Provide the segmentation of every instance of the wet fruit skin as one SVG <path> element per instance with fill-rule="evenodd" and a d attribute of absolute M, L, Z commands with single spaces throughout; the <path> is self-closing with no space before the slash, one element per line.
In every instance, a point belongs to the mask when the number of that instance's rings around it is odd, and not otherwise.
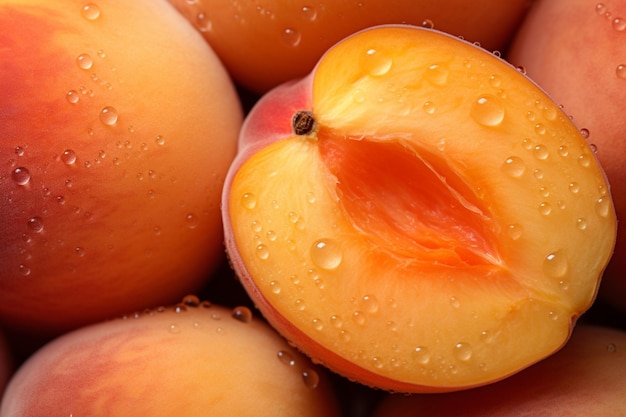
<path fill-rule="evenodd" d="M 210 272 L 224 262 L 219 198 L 226 171 L 234 156 L 242 115 L 236 92 L 222 65 L 197 32 L 165 1 L 111 1 L 97 4 L 71 0 L 55 2 L 43 1 L 4 1 L 0 3 L 0 137 L 0 234 L 0 324 L 23 332 L 48 335 L 147 306 L 171 303 L 203 284 Z"/>
<path fill-rule="evenodd" d="M 405 23 L 419 26 L 433 24 L 439 29 L 481 44 L 491 50 L 504 48 L 522 19 L 528 7 L 528 0 L 513 0 L 505 2 L 490 0 L 473 1 L 470 8 L 464 0 L 447 0 L 436 2 L 420 0 L 384 0 L 323 2 L 319 0 L 305 1 L 268 0 L 253 2 L 234 2 L 226 4 L 220 1 L 208 0 L 169 0 L 199 30 L 216 51 L 235 80 L 247 88 L 258 93 L 263 93 L 280 84 L 307 75 L 325 51 L 346 36 L 370 26 L 393 23 Z"/>
<path fill-rule="evenodd" d="M 549 358 L 520 373 L 493 385 L 463 392 L 429 396 L 422 395 L 410 396 L 393 395 L 385 398 L 371 417 L 414 417 L 426 415 L 445 417 L 462 415 L 469 417 L 501 417 L 526 416 L 548 417 L 560 415 L 573 417 L 625 415 L 626 407 L 624 400 L 626 393 L 625 375 L 623 371 L 626 366 L 626 333 L 616 329 L 583 325 L 575 329 L 571 339 L 563 349 Z"/>
<path fill-rule="evenodd" d="M 508 58 L 516 65 L 523 65 L 529 75 L 547 90 L 581 128 L 586 128 L 590 132 L 589 141 L 597 146 L 597 155 L 605 170 L 611 185 L 618 219 L 626 218 L 626 146 L 623 139 L 626 126 L 623 110 L 626 105 L 626 19 L 626 1 L 606 1 L 576 0 L 572 1 L 537 1 L 514 40 Z M 626 227 L 619 227 L 615 254 L 607 268 L 599 296 L 626 313 Z M 603 92 L 597 96 L 596 91 Z"/>
<path fill-rule="evenodd" d="M 150 310 L 126 317 L 91 325 L 63 335 L 43 347 L 25 362 L 7 387 L 6 395 L 0 409 L 0 416 L 7 417 L 88 415 L 117 417 L 199 416 L 213 415 L 228 416 L 324 416 L 335 417 L 339 415 L 326 375 L 311 364 L 309 360 L 292 348 L 262 320 L 253 316 L 247 307 L 233 309 L 197 302 L 197 298 L 191 297 L 192 303 Z"/>
<path fill-rule="evenodd" d="M 606 179 L 584 137 L 552 100 L 518 70 L 487 51 L 440 32 L 407 26 L 386 26 L 355 34 L 328 51 L 308 78 L 283 85 L 266 95 L 247 117 L 240 138 L 239 153 L 228 174 L 223 195 L 226 246 L 233 266 L 246 290 L 271 324 L 300 349 L 343 376 L 370 386 L 402 392 L 434 392 L 458 390 L 491 383 L 515 373 L 555 352 L 565 343 L 576 320 L 594 301 L 601 272 L 610 257 L 615 237 L 616 220 Z M 298 135 L 293 132 L 294 115 L 298 117 Z M 303 111 L 311 113 L 314 123 L 308 123 Z"/>

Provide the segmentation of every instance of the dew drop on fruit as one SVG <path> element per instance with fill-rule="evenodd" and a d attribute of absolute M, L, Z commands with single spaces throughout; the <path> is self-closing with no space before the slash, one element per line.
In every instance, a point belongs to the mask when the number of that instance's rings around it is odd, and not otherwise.
<path fill-rule="evenodd" d="M 428 348 L 421 346 L 414 348 L 413 354 L 413 358 L 417 361 L 416 362 L 422 365 L 426 365 L 430 362 L 431 356 L 431 354 Z"/>
<path fill-rule="evenodd" d="M 466 362 L 470 360 L 472 356 L 472 350 L 470 345 L 466 343 L 457 343 L 454 347 L 454 355 L 457 360 L 464 362 Z"/>
<path fill-rule="evenodd" d="M 270 289 L 273 294 L 280 294 L 281 290 L 281 286 L 279 282 L 275 280 L 274 280 L 270 282 Z"/>
<path fill-rule="evenodd" d="M 306 387 L 312 389 L 316 388 L 319 384 L 320 380 L 318 373 L 314 370 L 312 369 L 308 369 L 304 371 L 303 370 L 302 375 L 303 381 Z"/>
<path fill-rule="evenodd" d="M 343 324 L 343 321 L 340 316 L 336 315 L 332 315 L 330 318 L 330 322 L 333 327 L 338 329 L 342 328 Z"/>
<path fill-rule="evenodd" d="M 313 192 L 308 192 L 306 195 L 306 199 L 308 203 L 312 204 L 315 203 L 316 199 L 315 193 Z"/>
<path fill-rule="evenodd" d="M 27 226 L 30 231 L 37 233 L 41 233 L 44 229 L 44 222 L 42 218 L 38 216 L 34 216 L 29 219 L 27 223 Z"/>
<path fill-rule="evenodd" d="M 425 101 L 422 107 L 424 111 L 428 114 L 434 114 L 436 109 L 434 104 L 430 101 Z"/>
<path fill-rule="evenodd" d="M 100 9 L 96 4 L 90 3 L 83 6 L 81 12 L 82 17 L 86 19 L 86 20 L 93 21 L 99 18 L 101 13 Z"/>
<path fill-rule="evenodd" d="M 536 145 L 533 150 L 533 156 L 539 160 L 545 160 L 548 158 L 549 154 L 547 147 L 543 145 Z"/>
<path fill-rule="evenodd" d="M 18 270 L 19 274 L 23 276 L 27 276 L 30 275 L 31 271 L 31 270 L 28 266 L 24 264 L 20 264 L 19 266 L 18 264 Z"/>
<path fill-rule="evenodd" d="M 165 144 L 165 140 L 162 135 L 157 135 L 155 139 L 155 141 L 158 145 L 163 146 Z"/>
<path fill-rule="evenodd" d="M 447 82 L 449 71 L 447 67 L 443 65 L 437 64 L 431 64 L 426 70 L 424 76 L 428 82 L 436 86 L 444 86 Z"/>
<path fill-rule="evenodd" d="M 590 166 L 591 164 L 591 156 L 585 153 L 582 153 L 584 154 L 579 155 L 578 160 L 579 165 L 586 168 Z"/>
<path fill-rule="evenodd" d="M 116 124 L 118 119 L 118 115 L 117 111 L 114 107 L 110 106 L 105 106 L 101 111 L 99 117 L 101 122 L 106 125 L 111 126 Z"/>
<path fill-rule="evenodd" d="M 616 74 L 618 78 L 626 80 L 626 64 L 621 64 L 617 66 L 616 70 Z"/>
<path fill-rule="evenodd" d="M 277 356 L 280 362 L 284 364 L 289 366 L 293 366 L 295 365 L 295 361 L 293 356 L 292 356 L 289 352 L 282 350 L 277 352 Z"/>
<path fill-rule="evenodd" d="M 609 198 L 603 197 L 601 197 L 596 200 L 595 206 L 595 210 L 597 214 L 601 217 L 605 218 L 609 215 L 611 204 L 611 202 Z"/>
<path fill-rule="evenodd" d="M 352 313 L 352 318 L 355 323 L 359 325 L 364 325 L 366 320 L 365 315 L 363 312 L 359 311 L 356 311 Z"/>
<path fill-rule="evenodd" d="M 13 170 L 13 171 L 11 175 L 14 182 L 19 185 L 23 186 L 29 183 L 30 179 L 31 179 L 31 175 L 28 169 L 24 167 L 18 167 Z"/>
<path fill-rule="evenodd" d="M 587 223 L 586 219 L 582 218 L 578 218 L 576 221 L 576 227 L 580 230 L 586 230 L 587 228 Z"/>
<path fill-rule="evenodd" d="M 70 149 L 66 149 L 62 154 L 61 156 L 61 160 L 64 164 L 69 165 L 73 165 L 76 161 L 77 157 L 75 151 L 74 151 Z"/>
<path fill-rule="evenodd" d="M 597 3 L 595 7 L 596 13 L 597 13 L 602 16 L 607 12 L 607 10 L 606 6 L 602 3 Z"/>
<path fill-rule="evenodd" d="M 306 305 L 303 299 L 296 299 L 294 303 L 297 310 L 302 311 L 303 311 L 306 309 Z"/>
<path fill-rule="evenodd" d="M 312 326 L 315 330 L 319 331 L 323 330 L 323 324 L 321 320 L 317 318 L 316 318 L 311 321 Z"/>
<path fill-rule="evenodd" d="M 470 112 L 471 117 L 479 124 L 488 127 L 494 127 L 499 125 L 503 122 L 505 115 L 505 110 L 498 98 L 492 95 L 487 94 L 479 97 L 472 105 Z"/>
<path fill-rule="evenodd" d="M 576 182 L 570 182 L 568 186 L 569 191 L 573 194 L 578 194 L 580 190 L 580 185 Z"/>
<path fill-rule="evenodd" d="M 457 309 L 460 308 L 460 302 L 457 298 L 453 296 L 454 297 L 450 297 L 450 304 L 452 307 Z"/>
<path fill-rule="evenodd" d="M 523 234 L 523 228 L 524 227 L 519 224 L 509 224 L 506 229 L 507 235 L 513 240 L 517 240 L 521 238 Z"/>
<path fill-rule="evenodd" d="M 209 32 L 211 31 L 213 27 L 213 23 L 209 17 L 203 12 L 199 12 L 196 16 L 196 28 L 201 32 Z"/>
<path fill-rule="evenodd" d="M 338 268 L 342 261 L 343 257 L 342 251 L 340 245 L 335 240 L 323 238 L 313 243 L 310 250 L 310 255 L 313 262 L 322 269 L 331 270 Z"/>
<path fill-rule="evenodd" d="M 173 323 L 171 323 L 168 327 L 168 331 L 173 334 L 177 334 L 180 333 L 181 329 L 180 328 L 177 324 Z"/>
<path fill-rule="evenodd" d="M 626 31 L 626 20 L 622 18 L 618 17 L 613 19 L 612 24 L 613 29 L 619 32 L 621 32 Z"/>
<path fill-rule="evenodd" d="M 518 178 L 522 176 L 525 172 L 526 166 L 524 162 L 521 158 L 515 156 L 511 156 L 505 160 L 501 168 L 502 171 L 509 176 L 514 178 Z"/>
<path fill-rule="evenodd" d="M 539 208 L 539 213 L 543 215 L 547 215 L 551 214 L 552 210 L 552 207 L 550 203 L 548 202 L 541 202 L 539 205 L 538 210 Z"/>
<path fill-rule="evenodd" d="M 373 295 L 365 295 L 362 300 L 362 309 L 366 312 L 372 314 L 376 313 L 377 312 L 379 308 L 379 304 L 377 298 Z"/>
<path fill-rule="evenodd" d="M 365 102 L 366 96 L 365 92 L 361 89 L 357 89 L 353 92 L 352 97 L 353 100 L 355 104 L 360 104 Z"/>
<path fill-rule="evenodd" d="M 254 209 L 256 206 L 256 196 L 252 193 L 244 193 L 242 196 L 241 200 L 241 204 L 244 208 L 249 209 Z"/>
<path fill-rule="evenodd" d="M 300 32 L 292 28 L 286 28 L 282 33 L 282 40 L 284 44 L 291 47 L 295 47 L 299 45 L 301 41 L 301 36 Z"/>
<path fill-rule="evenodd" d="M 251 311 L 248 307 L 242 306 L 238 306 L 233 309 L 231 315 L 233 318 L 239 321 L 244 323 L 248 323 L 252 321 L 253 316 Z"/>
<path fill-rule="evenodd" d="M 371 48 L 366 51 L 363 59 L 361 64 L 366 73 L 372 76 L 378 77 L 386 74 L 390 71 L 393 62 L 391 58 L 386 55 L 384 51 L 381 51 Z"/>
<path fill-rule="evenodd" d="M 195 295 L 191 294 L 184 297 L 183 298 L 181 302 L 185 305 L 191 307 L 197 307 L 201 305 L 200 299 Z"/>
<path fill-rule="evenodd" d="M 68 90 L 66 94 L 66 99 L 69 103 L 74 104 L 78 103 L 80 99 L 80 95 L 79 94 L 76 90 Z"/>
<path fill-rule="evenodd" d="M 197 215 L 193 213 L 188 213 L 185 217 L 185 222 L 186 226 L 190 229 L 194 229 L 198 226 L 199 222 L 199 219 Z"/>
<path fill-rule="evenodd" d="M 316 20 L 317 18 L 317 11 L 314 7 L 308 6 L 303 6 L 301 9 L 301 16 L 306 20 L 312 22 Z"/>
<path fill-rule="evenodd" d="M 263 244 L 258 244 L 255 250 L 256 254 L 256 255 L 259 259 L 264 260 L 268 259 L 269 257 L 269 250 L 267 246 Z"/>
<path fill-rule="evenodd" d="M 560 278 L 564 276 L 568 271 L 568 261 L 565 253 L 559 251 L 549 253 L 544 259 L 543 266 L 543 270 L 545 274 L 551 277 L 556 278 Z"/>
<path fill-rule="evenodd" d="M 80 69 L 88 70 L 91 69 L 93 65 L 93 61 L 90 55 L 86 54 L 81 54 L 77 57 L 76 61 Z"/>
<path fill-rule="evenodd" d="M 492 87 L 496 87 L 496 88 L 501 86 L 501 80 L 499 76 L 495 74 L 493 74 L 489 76 L 489 83 Z"/>

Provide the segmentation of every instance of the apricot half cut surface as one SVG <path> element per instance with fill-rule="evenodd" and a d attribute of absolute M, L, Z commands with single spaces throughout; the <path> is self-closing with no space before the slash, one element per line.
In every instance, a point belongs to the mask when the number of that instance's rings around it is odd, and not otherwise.
<path fill-rule="evenodd" d="M 575 321 L 593 302 L 601 275 L 615 245 L 616 221 L 609 187 L 591 147 L 565 113 L 542 90 L 511 65 L 479 47 L 437 31 L 407 26 L 384 26 L 357 33 L 329 50 L 308 78 L 272 90 L 250 113 L 241 134 L 239 154 L 228 175 L 224 195 L 226 241 L 232 264 L 249 294 L 272 325 L 309 356 L 348 378 L 383 389 L 408 392 L 450 391 L 487 384 L 504 378 L 554 353 L 567 341 Z"/>

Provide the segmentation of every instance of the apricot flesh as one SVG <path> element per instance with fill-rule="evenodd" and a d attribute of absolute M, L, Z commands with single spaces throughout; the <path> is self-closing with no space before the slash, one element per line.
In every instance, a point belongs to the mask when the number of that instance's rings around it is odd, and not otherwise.
<path fill-rule="evenodd" d="M 504 378 L 552 354 L 565 343 L 576 320 L 594 301 L 601 273 L 609 258 L 615 241 L 616 223 L 609 187 L 590 147 L 573 123 L 544 92 L 513 67 L 483 49 L 440 32 L 407 26 L 386 26 L 360 32 L 330 49 L 308 78 L 279 87 L 264 97 L 250 113 L 240 136 L 240 151 L 227 177 L 223 199 L 227 250 L 243 285 L 269 321 L 293 343 L 316 360 L 348 378 L 383 389 L 410 392 L 450 391 L 487 384 Z M 298 135 L 290 131 L 293 115 L 308 110 L 314 121 Z"/>
<path fill-rule="evenodd" d="M 229 308 L 198 301 L 195 296 L 185 298 L 188 302 L 174 306 L 151 309 L 132 315 L 91 325 L 63 335 L 41 348 L 20 367 L 8 386 L 0 411 L 1 417 L 51 416 L 168 417 L 178 415 L 191 416 L 327 416 L 339 416 L 327 377 L 305 357 L 291 347 L 262 320 L 253 316 L 247 307 Z"/>

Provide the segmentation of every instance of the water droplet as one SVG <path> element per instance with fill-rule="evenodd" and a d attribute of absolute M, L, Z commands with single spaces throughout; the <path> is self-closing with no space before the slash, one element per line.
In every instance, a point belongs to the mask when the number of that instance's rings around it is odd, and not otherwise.
<path fill-rule="evenodd" d="M 434 114 L 436 109 L 434 104 L 430 101 L 426 101 L 423 105 L 423 110 L 428 114 Z"/>
<path fill-rule="evenodd" d="M 569 151 L 566 145 L 561 145 L 558 150 L 559 155 L 563 157 L 567 157 L 569 155 Z"/>
<path fill-rule="evenodd" d="M 548 197 L 550 195 L 550 191 L 548 187 L 542 186 L 544 187 L 540 187 L 539 191 L 541 196 L 546 197 Z"/>
<path fill-rule="evenodd" d="M 323 324 L 320 319 L 316 318 L 314 319 L 312 319 L 311 323 L 313 328 L 318 331 L 324 330 L 323 329 Z"/>
<path fill-rule="evenodd" d="M 578 161 L 579 165 L 580 165 L 585 168 L 590 166 L 591 162 L 591 157 L 589 154 L 585 153 L 584 153 L 580 155 L 579 154 Z"/>
<path fill-rule="evenodd" d="M 168 331 L 173 334 L 177 334 L 180 333 L 181 329 L 180 328 L 177 324 L 173 323 L 171 323 L 168 328 Z"/>
<path fill-rule="evenodd" d="M 190 229 L 194 229 L 198 226 L 199 222 L 199 220 L 198 216 L 193 213 L 188 213 L 185 217 L 185 222 L 186 226 Z"/>
<path fill-rule="evenodd" d="M 421 26 L 428 29 L 433 29 L 435 26 L 433 21 L 429 19 L 425 19 L 421 22 Z"/>
<path fill-rule="evenodd" d="M 579 132 L 583 138 L 588 139 L 590 135 L 590 133 L 589 129 L 585 128 L 581 128 Z"/>
<path fill-rule="evenodd" d="M 436 86 L 444 86 L 447 82 L 449 71 L 446 66 L 437 64 L 433 64 L 428 67 L 424 75 L 428 82 Z"/>
<path fill-rule="evenodd" d="M 24 167 L 18 167 L 13 170 L 13 171 L 11 175 L 14 182 L 19 185 L 23 186 L 29 183 L 30 179 L 31 179 L 31 175 L 28 169 Z"/>
<path fill-rule="evenodd" d="M 567 273 L 568 269 L 568 261 L 566 255 L 561 251 L 557 251 L 549 254 L 545 257 L 543 264 L 543 269 L 546 274 L 551 277 L 557 278 L 561 278 Z"/>
<path fill-rule="evenodd" d="M 267 246 L 263 244 L 259 244 L 256 248 L 256 254 L 258 258 L 264 260 L 268 259 L 269 255 L 269 250 Z"/>
<path fill-rule="evenodd" d="M 557 115 L 558 115 L 557 110 L 554 106 L 546 106 L 543 110 L 542 114 L 546 120 L 552 121 L 556 119 Z"/>
<path fill-rule="evenodd" d="M 508 158 L 507 158 L 501 168 L 503 172 L 510 176 L 514 178 L 519 178 L 524 174 L 526 167 L 524 161 L 518 157 L 513 156 Z"/>
<path fill-rule="evenodd" d="M 118 115 L 117 111 L 114 107 L 110 106 L 105 106 L 101 111 L 99 117 L 101 122 L 106 125 L 111 126 L 115 125 L 116 124 L 118 119 Z"/>
<path fill-rule="evenodd" d="M 368 313 L 373 314 L 377 312 L 379 308 L 379 306 L 377 298 L 373 295 L 365 295 L 362 300 L 362 309 Z"/>
<path fill-rule="evenodd" d="M 69 90 L 66 94 L 66 98 L 69 103 L 74 104 L 78 103 L 80 98 L 80 94 L 75 90 Z"/>
<path fill-rule="evenodd" d="M 358 104 L 364 103 L 366 98 L 366 95 L 363 90 L 359 89 L 357 89 L 353 92 L 352 97 L 353 101 Z"/>
<path fill-rule="evenodd" d="M 231 314 L 232 317 L 237 320 L 244 323 L 248 323 L 252 321 L 253 316 L 251 310 L 247 307 L 243 306 L 239 306 L 235 308 L 234 308 Z"/>
<path fill-rule="evenodd" d="M 76 62 L 81 69 L 87 70 L 91 69 L 93 65 L 93 61 L 90 55 L 86 54 L 80 54 L 77 58 Z"/>
<path fill-rule="evenodd" d="M 296 309 L 300 311 L 304 311 L 306 308 L 306 306 L 304 300 L 300 299 L 296 299 L 294 303 L 295 303 Z"/>
<path fill-rule="evenodd" d="M 472 118 L 478 123 L 483 126 L 492 127 L 500 125 L 504 119 L 505 115 L 505 110 L 498 98 L 492 95 L 482 95 L 472 105 L 470 113 Z"/>
<path fill-rule="evenodd" d="M 602 3 L 597 3 L 595 7 L 596 12 L 600 15 L 604 15 L 607 11 L 607 10 L 606 6 Z"/>
<path fill-rule="evenodd" d="M 496 87 L 496 88 L 501 86 L 501 80 L 499 76 L 494 74 L 493 74 L 489 76 L 489 83 L 492 87 Z"/>
<path fill-rule="evenodd" d="M 293 355 L 292 356 L 289 352 L 282 350 L 277 352 L 277 356 L 281 363 L 282 363 L 289 366 L 294 366 L 296 362 L 295 361 Z"/>
<path fill-rule="evenodd" d="M 18 271 L 22 276 L 26 276 L 30 275 L 31 271 L 31 270 L 28 266 L 24 264 L 20 264 L 18 267 Z"/>
<path fill-rule="evenodd" d="M 320 239 L 313 243 L 310 250 L 310 255 L 313 262 L 322 269 L 331 270 L 338 268 L 342 261 L 343 256 L 340 244 L 334 240 L 330 239 Z"/>
<path fill-rule="evenodd" d="M 460 303 L 458 299 L 457 298 L 453 296 L 454 297 L 450 297 L 450 305 L 454 308 L 458 308 L 460 307 Z"/>
<path fill-rule="evenodd" d="M 71 165 L 75 163 L 77 158 L 76 154 L 73 150 L 69 149 L 67 149 L 62 153 L 61 157 L 61 161 L 65 164 L 68 165 Z"/>
<path fill-rule="evenodd" d="M 288 220 L 292 223 L 294 224 L 298 222 L 299 219 L 299 215 L 297 213 L 293 212 L 289 212 L 288 215 Z"/>
<path fill-rule="evenodd" d="M 38 216 L 34 216 L 29 219 L 27 223 L 27 226 L 30 231 L 37 233 L 41 233 L 44 229 L 44 222 L 42 218 Z"/>
<path fill-rule="evenodd" d="M 285 28 L 282 34 L 282 40 L 286 45 L 291 47 L 295 47 L 299 45 L 301 41 L 301 36 L 300 32 L 294 29 L 290 28 Z"/>
<path fill-rule="evenodd" d="M 302 375 L 303 381 L 306 387 L 311 389 L 315 389 L 319 384 L 320 380 L 318 373 L 314 370 L 312 369 L 308 369 L 304 371 L 303 370 Z"/>
<path fill-rule="evenodd" d="M 430 362 L 431 354 L 428 348 L 420 346 L 414 349 L 414 353 L 413 356 L 418 363 L 422 365 L 426 365 Z"/>
<path fill-rule="evenodd" d="M 616 74 L 618 78 L 626 80 L 626 64 L 621 64 L 617 66 L 616 70 Z"/>
<path fill-rule="evenodd" d="M 101 13 L 100 9 L 97 5 L 92 3 L 87 4 L 82 7 L 81 12 L 82 17 L 86 19 L 86 20 L 93 21 L 99 18 Z"/>
<path fill-rule="evenodd" d="M 541 123 L 537 123 L 534 128 L 536 133 L 540 135 L 544 135 L 546 133 L 546 129 L 545 125 Z"/>
<path fill-rule="evenodd" d="M 309 192 L 306 194 L 306 198 L 307 202 L 311 204 L 315 203 L 316 199 L 315 193 L 311 192 Z"/>
<path fill-rule="evenodd" d="M 576 225 L 579 230 L 586 230 L 587 226 L 587 222 L 586 219 L 582 218 L 578 218 L 576 221 Z"/>
<path fill-rule="evenodd" d="M 330 322 L 333 327 L 339 329 L 343 326 L 343 322 L 339 315 L 332 315 L 330 318 Z"/>
<path fill-rule="evenodd" d="M 539 213 L 543 215 L 548 215 L 551 213 L 552 209 L 550 203 L 546 202 L 541 202 L 539 205 Z"/>
<path fill-rule="evenodd" d="M 312 22 L 316 20 L 317 16 L 317 10 L 314 8 L 310 6 L 303 6 L 301 9 L 301 14 L 304 19 Z"/>
<path fill-rule="evenodd" d="M 16 146 L 15 148 L 15 152 L 18 157 L 24 156 L 25 152 L 24 148 L 21 146 Z"/>
<path fill-rule="evenodd" d="M 199 12 L 196 16 L 196 28 L 201 32 L 209 32 L 211 31 L 213 27 L 213 23 L 211 19 L 203 12 Z"/>
<path fill-rule="evenodd" d="M 579 190 L 580 192 L 580 187 L 578 183 L 574 182 L 571 182 L 568 186 L 569 191 L 574 194 L 578 194 Z"/>
<path fill-rule="evenodd" d="M 363 312 L 359 311 L 356 311 L 352 313 L 352 318 L 355 323 L 359 325 L 364 325 L 366 320 L 365 315 Z"/>
<path fill-rule="evenodd" d="M 380 51 L 373 49 L 368 49 L 365 53 L 364 58 L 361 64 L 363 68 L 366 72 L 372 76 L 382 76 L 388 73 L 392 66 L 393 61 L 386 55 L 384 51 Z"/>
<path fill-rule="evenodd" d="M 244 208 L 249 209 L 254 209 L 256 206 L 257 200 L 256 202 L 256 197 L 254 194 L 250 193 L 244 193 L 241 199 L 241 204 Z"/>
<path fill-rule="evenodd" d="M 454 354 L 455 358 L 459 360 L 459 361 L 466 362 L 470 360 L 472 356 L 472 350 L 470 345 L 466 343 L 457 343 L 454 347 Z"/>
<path fill-rule="evenodd" d="M 506 231 L 509 237 L 513 240 L 517 240 L 521 238 L 523 234 L 523 226 L 522 226 L 518 224 L 509 224 L 507 227 Z"/>
<path fill-rule="evenodd" d="M 595 206 L 595 210 L 596 212 L 599 216 L 604 218 L 608 216 L 610 211 L 611 206 L 611 202 L 610 198 L 601 197 L 596 200 Z"/>
<path fill-rule="evenodd" d="M 615 352 L 617 348 L 615 344 L 613 343 L 608 343 L 606 347 L 607 352 L 611 353 Z"/>
<path fill-rule="evenodd" d="M 617 17 L 613 19 L 612 24 L 613 29 L 617 31 L 622 32 L 626 30 L 626 20 L 620 17 Z"/>
<path fill-rule="evenodd" d="M 276 294 L 280 294 L 281 290 L 281 287 L 279 282 L 274 280 L 270 282 L 270 289 L 272 293 Z"/>
<path fill-rule="evenodd" d="M 191 294 L 184 296 L 181 302 L 185 305 L 191 307 L 199 307 L 201 303 L 199 297 L 195 295 Z"/>
<path fill-rule="evenodd" d="M 83 257 L 85 254 L 85 249 L 81 247 L 75 247 L 74 250 L 75 255 L 80 256 L 78 257 Z"/>
<path fill-rule="evenodd" d="M 163 146 L 165 144 L 165 140 L 162 135 L 158 135 L 157 137 L 156 135 L 155 141 L 158 145 Z"/>
<path fill-rule="evenodd" d="M 540 169 L 534 169 L 533 172 L 534 177 L 540 180 L 543 179 L 544 175 L 544 172 Z"/>
<path fill-rule="evenodd" d="M 548 149 L 543 145 L 536 145 L 533 150 L 533 153 L 534 157 L 540 160 L 545 160 L 548 158 L 549 154 Z"/>
<path fill-rule="evenodd" d="M 100 49 L 97 50 L 97 55 L 102 59 L 106 58 L 106 52 L 104 50 Z"/>

